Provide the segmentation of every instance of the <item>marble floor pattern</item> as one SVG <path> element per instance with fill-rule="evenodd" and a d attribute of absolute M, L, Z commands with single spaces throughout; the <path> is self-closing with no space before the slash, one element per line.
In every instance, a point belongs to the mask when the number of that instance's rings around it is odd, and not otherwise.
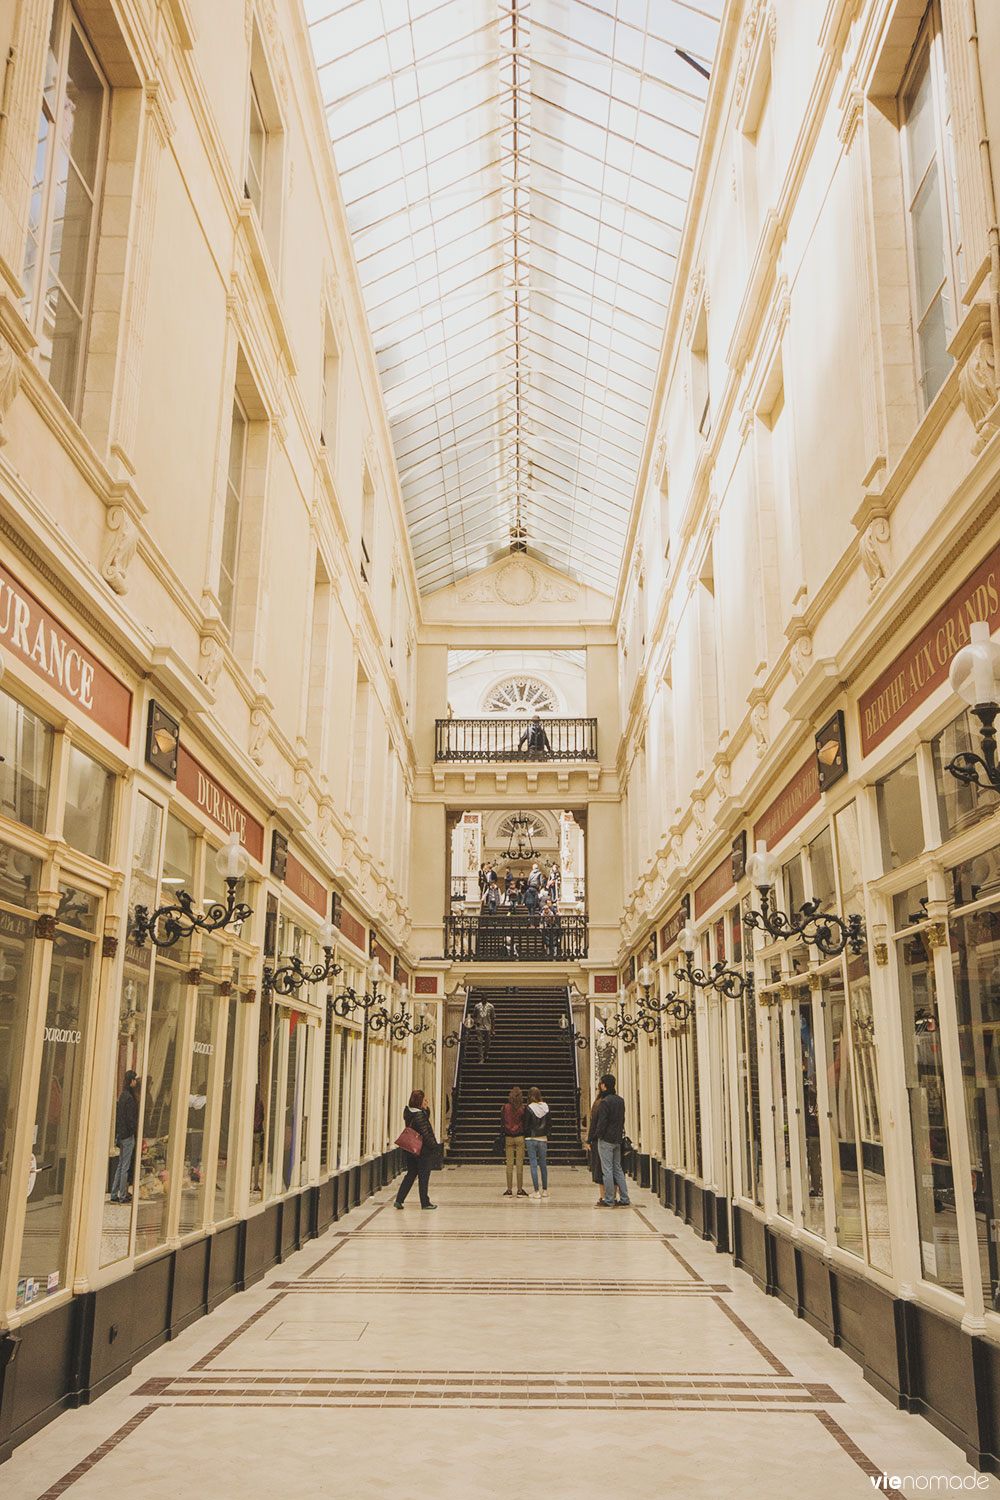
<path fill-rule="evenodd" d="M 898 1412 L 865 1384 L 857 1367 L 643 1192 L 633 1188 L 632 1209 L 594 1210 L 595 1190 L 583 1169 L 554 1168 L 547 1201 L 503 1198 L 503 1169 L 463 1167 L 433 1177 L 438 1212 L 421 1213 L 414 1191 L 403 1213 L 394 1212 L 390 1186 L 148 1359 L 100 1401 L 63 1415 L 19 1449 L 0 1471 L 2 1500 L 95 1500 L 112 1495 L 141 1500 L 368 1497 L 412 1497 L 429 1487 L 465 1500 L 494 1500 L 530 1490 L 551 1499 L 678 1499 L 857 1500 L 883 1491 L 872 1482 L 883 1473 L 915 1477 L 898 1494 L 961 1492 L 1000 1496 L 1000 1479 L 973 1489 L 963 1454 L 922 1419 Z"/>

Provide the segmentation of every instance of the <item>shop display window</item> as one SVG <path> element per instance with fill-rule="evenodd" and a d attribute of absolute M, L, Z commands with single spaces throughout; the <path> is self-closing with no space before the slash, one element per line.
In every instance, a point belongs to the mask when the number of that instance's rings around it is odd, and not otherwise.
<path fill-rule="evenodd" d="M 197 843 L 194 833 L 172 814 L 167 817 L 166 832 L 159 900 L 161 904 L 175 904 L 179 891 L 183 890 L 195 896 L 195 870 Z M 186 936 L 171 946 L 169 954 L 171 960 L 178 963 L 186 962 L 190 954 L 191 938 Z"/>
<path fill-rule="evenodd" d="M 66 841 L 72 848 L 106 863 L 109 857 L 116 776 L 72 743 L 68 748 L 67 780 L 64 808 L 63 834 Z"/>
<path fill-rule="evenodd" d="M 851 1037 L 843 976 L 841 970 L 834 970 L 824 975 L 825 1005 L 825 1042 L 828 1100 L 832 1138 L 833 1189 L 836 1215 L 836 1240 L 842 1248 L 860 1256 L 864 1253 L 859 1152 L 855 1117 L 851 1054 Z"/>
<path fill-rule="evenodd" d="M 185 1109 L 181 1112 L 185 1120 L 185 1129 L 180 1196 L 179 1234 L 184 1235 L 200 1227 L 205 1221 L 205 1198 L 206 1176 L 211 1153 L 211 1135 L 214 1110 L 212 1096 L 215 1044 L 215 1018 L 218 1001 L 216 983 L 203 981 L 198 989 Z"/>
<path fill-rule="evenodd" d="M 824 1204 L 816 1045 L 817 1020 L 811 992 L 803 986 L 797 986 L 791 1011 L 792 1029 L 796 1044 L 793 1073 L 795 1094 L 795 1121 L 798 1133 L 798 1150 L 802 1200 L 802 1221 L 805 1227 L 818 1234 L 824 1234 Z"/>
<path fill-rule="evenodd" d="M 26 1028 L 34 957 L 37 951 L 35 916 L 6 905 L 0 908 L 0 1247 L 7 1242 L 4 1230 L 13 1191 L 12 1172 L 15 1147 L 14 1130 L 24 1087 L 23 1064 L 26 1048 Z M 27 1184 L 19 1183 L 16 1192 L 33 1194 L 37 1185 L 37 1161 Z M 25 1288 L 21 1288 L 21 1301 L 25 1301 Z M 41 1295 L 45 1294 L 46 1286 L 41 1286 Z"/>
<path fill-rule="evenodd" d="M 240 978 L 238 965 L 234 965 L 232 971 L 232 989 L 226 1005 L 225 1042 L 221 1083 L 221 1100 L 218 1157 L 216 1171 L 214 1221 L 218 1223 L 234 1214 L 236 1177 L 231 1169 L 237 1149 L 237 1129 L 239 1114 L 239 1080 L 235 1073 L 239 1011 L 238 993 Z"/>
<path fill-rule="evenodd" d="M 781 1002 L 777 1000 L 768 1013 L 769 1052 L 771 1065 L 772 1099 L 777 1213 L 787 1219 L 792 1219 L 792 1188 L 788 1098 L 786 1080 L 786 1044 Z"/>
<path fill-rule="evenodd" d="M 97 897 L 61 885 L 60 913 L 53 946 L 32 1141 L 32 1160 L 18 1274 L 17 1302 L 20 1306 L 64 1288 L 68 1278 L 72 1223 L 70 1204 L 82 1120 L 86 1112 L 87 1096 L 85 1061 L 95 963 L 95 939 L 85 930 L 96 928 Z"/>
<path fill-rule="evenodd" d="M 1000 897 L 970 913 L 955 915 L 949 924 L 950 955 L 954 979 L 965 1118 L 969 1136 L 977 1249 L 985 1306 L 1000 1312 L 1000 1254 L 996 1240 L 1000 1223 L 1000 1110 Z M 970 864 L 981 866 L 979 873 L 996 892 L 995 872 L 1000 861 L 1000 850 L 994 849 Z M 965 883 L 956 877 L 957 890 Z"/>
<path fill-rule="evenodd" d="M 6 693 L 0 690 L 0 741 L 4 746 L 4 759 L 0 764 L 0 814 L 34 831 L 41 832 L 45 827 L 48 792 L 51 781 L 53 731 L 45 722 Z"/>
<path fill-rule="evenodd" d="M 135 1243 L 137 1255 L 164 1243 L 170 1234 L 169 1223 L 172 1171 L 171 1150 L 176 1134 L 180 1102 L 177 1096 L 179 1031 L 183 1014 L 183 1002 L 187 989 L 183 974 L 157 956 L 149 1023 L 149 1043 L 143 1094 L 142 1135 L 140 1143 L 140 1161 L 136 1171 L 139 1197 Z"/>
<path fill-rule="evenodd" d="M 0 899 L 15 906 L 36 912 L 42 867 L 42 860 L 0 841 Z"/>
<path fill-rule="evenodd" d="M 781 880 L 784 903 L 784 911 L 789 914 L 799 910 L 806 899 L 802 856 L 796 855 L 783 866 Z M 809 953 L 808 945 L 803 940 L 791 940 L 785 946 L 790 971 L 793 975 L 803 973 L 808 969 Z"/>
<path fill-rule="evenodd" d="M 255 1097 L 250 1124 L 251 1133 L 250 1182 L 249 1203 L 254 1204 L 260 1202 L 263 1196 L 265 1177 L 265 1162 L 269 1160 L 266 1150 L 269 1117 L 268 1104 L 270 1093 L 271 1030 L 273 1007 L 261 1002 L 258 1022 Z"/>
<path fill-rule="evenodd" d="M 831 829 L 827 825 L 809 845 L 809 859 L 812 899 L 819 902 L 820 910 L 837 910 L 837 894 L 834 864 L 833 845 Z"/>
<path fill-rule="evenodd" d="M 876 783 L 876 797 L 882 850 L 883 868 L 886 873 L 907 864 L 921 853 L 924 847 L 924 834 L 916 756 L 913 756 Z"/>
<path fill-rule="evenodd" d="M 946 1085 L 940 1034 L 940 1024 L 932 947 L 927 927 L 897 936 L 896 945 L 904 1055 L 904 1073 L 909 1100 L 922 1272 L 925 1278 L 960 1294 L 963 1290 L 952 1150 L 948 1127 Z"/>
<path fill-rule="evenodd" d="M 961 753 L 980 753 L 979 726 L 967 709 L 934 738 L 931 745 L 941 836 L 945 841 L 993 815 L 1000 805 L 997 793 L 990 788 L 964 784 L 948 772 L 947 764 Z"/>

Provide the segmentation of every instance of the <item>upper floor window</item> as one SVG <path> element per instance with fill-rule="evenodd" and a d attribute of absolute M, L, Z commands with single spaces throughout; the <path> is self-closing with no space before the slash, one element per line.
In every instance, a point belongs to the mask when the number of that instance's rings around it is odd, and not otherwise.
<path fill-rule="evenodd" d="M 85 339 L 94 279 L 99 208 L 109 108 L 110 91 L 72 7 L 63 0 L 56 0 L 46 56 L 42 101 L 32 180 L 27 242 L 22 272 L 25 312 L 37 341 L 39 366 L 72 414 L 79 413 L 85 354 Z"/>
<path fill-rule="evenodd" d="M 262 223 L 264 219 L 265 165 L 266 160 L 268 136 L 254 80 L 251 74 L 250 87 L 250 105 L 247 152 L 246 193 L 253 204 Z"/>
<path fill-rule="evenodd" d="M 263 239 L 274 267 L 278 266 L 281 238 L 281 222 L 284 128 L 282 112 L 260 33 L 255 26 L 251 50 L 244 186 L 245 197 L 253 206 Z"/>
<path fill-rule="evenodd" d="M 691 360 L 692 395 L 693 412 L 697 430 L 700 436 L 706 439 L 710 436 L 712 423 L 711 412 L 711 399 L 709 379 L 707 318 L 706 308 L 703 303 L 695 324 L 690 348 Z"/>
<path fill-rule="evenodd" d="M 926 14 L 898 97 L 915 349 L 922 408 L 927 409 L 953 365 L 947 347 L 954 333 L 961 272 L 961 234 L 956 193 L 951 118 L 938 0 L 933 0 Z"/>
<path fill-rule="evenodd" d="M 223 620 L 232 629 L 245 479 L 247 432 L 247 418 L 239 400 L 234 398 L 224 512 L 219 584 L 219 599 Z"/>

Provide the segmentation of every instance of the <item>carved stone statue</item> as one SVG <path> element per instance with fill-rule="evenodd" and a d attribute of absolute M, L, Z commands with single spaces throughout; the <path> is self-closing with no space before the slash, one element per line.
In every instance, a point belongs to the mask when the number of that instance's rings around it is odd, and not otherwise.
<path fill-rule="evenodd" d="M 859 549 L 862 563 L 869 581 L 870 590 L 873 594 L 881 587 L 887 577 L 888 563 L 886 553 L 891 533 L 889 519 L 884 516 L 876 516 L 868 525 L 859 540 Z"/>
<path fill-rule="evenodd" d="M 977 455 L 1000 429 L 1000 418 L 997 413 L 998 387 L 995 352 L 991 338 L 985 333 L 976 344 L 959 373 L 959 392 L 977 434 L 971 450 Z"/>

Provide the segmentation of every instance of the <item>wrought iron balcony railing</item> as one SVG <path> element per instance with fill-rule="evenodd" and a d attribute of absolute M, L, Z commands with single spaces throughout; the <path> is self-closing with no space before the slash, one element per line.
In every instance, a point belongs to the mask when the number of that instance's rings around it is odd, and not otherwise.
<path fill-rule="evenodd" d="M 467 961 L 518 962 L 563 961 L 587 958 L 588 926 L 586 913 L 563 913 L 553 925 L 544 925 L 539 917 L 530 917 L 525 914 L 498 913 L 494 914 L 452 914 L 445 918 L 445 956 L 452 960 Z"/>
<path fill-rule="evenodd" d="M 535 744 L 530 721 L 523 718 L 436 719 L 435 761 L 521 761 L 532 762 L 586 760 L 597 760 L 597 718 L 546 717 L 540 720 L 545 737 L 541 744 Z"/>

